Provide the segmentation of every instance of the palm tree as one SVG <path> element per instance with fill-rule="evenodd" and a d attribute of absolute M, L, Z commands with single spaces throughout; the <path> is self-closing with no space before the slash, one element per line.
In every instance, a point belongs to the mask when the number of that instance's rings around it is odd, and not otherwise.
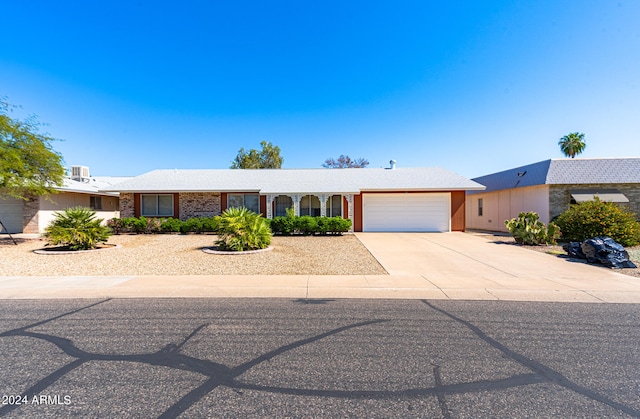
<path fill-rule="evenodd" d="M 101 224 L 102 220 L 96 218 L 96 211 L 87 208 L 79 207 L 69 208 L 61 212 L 54 213 L 55 218 L 48 226 L 45 231 L 44 236 L 50 244 L 68 246 L 70 250 L 86 250 L 95 248 L 97 243 L 106 242 L 111 234 L 109 228 Z"/>
<path fill-rule="evenodd" d="M 562 137 L 558 143 L 560 147 L 563 154 L 567 157 L 573 158 L 578 154 L 582 153 L 586 147 L 586 145 L 584 140 L 585 134 L 583 133 L 574 132 L 569 134 Z"/>

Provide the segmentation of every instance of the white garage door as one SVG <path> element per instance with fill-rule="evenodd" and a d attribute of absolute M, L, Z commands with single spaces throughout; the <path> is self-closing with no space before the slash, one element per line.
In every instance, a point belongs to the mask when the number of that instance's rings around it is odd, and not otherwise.
<path fill-rule="evenodd" d="M 450 231 L 450 193 L 401 193 L 399 194 L 363 194 L 363 231 L 428 231 L 439 232 Z"/>
<path fill-rule="evenodd" d="M 7 230 L 0 225 L 0 233 L 22 233 L 23 229 L 23 201 L 14 198 L 6 197 L 0 197 L 0 220 L 3 223 Z"/>

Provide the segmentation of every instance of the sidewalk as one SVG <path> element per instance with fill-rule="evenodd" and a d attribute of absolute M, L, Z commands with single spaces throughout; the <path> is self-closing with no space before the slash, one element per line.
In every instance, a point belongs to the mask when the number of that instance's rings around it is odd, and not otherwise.
<path fill-rule="evenodd" d="M 592 278 L 578 281 L 574 279 L 562 279 L 554 280 L 526 277 L 494 279 L 459 277 L 450 277 L 445 280 L 436 278 L 431 279 L 423 275 L 329 276 L 265 276 L 261 275 L 251 276 L 133 276 L 111 277 L 0 277 L 0 299 L 120 298 L 280 298 L 303 299 L 356 298 L 402 299 L 502 300 L 519 301 L 640 303 L 640 282 L 636 278 L 607 271 L 609 278 L 605 281 Z"/>

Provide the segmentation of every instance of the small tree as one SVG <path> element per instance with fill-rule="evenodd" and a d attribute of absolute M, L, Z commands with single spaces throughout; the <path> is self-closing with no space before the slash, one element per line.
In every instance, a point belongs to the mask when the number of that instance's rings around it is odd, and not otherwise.
<path fill-rule="evenodd" d="M 39 123 L 34 115 L 24 120 L 10 118 L 9 113 L 15 106 L 9 105 L 4 99 L 0 98 L 0 193 L 20 199 L 26 199 L 30 197 L 44 195 L 56 192 L 55 187 L 63 184 L 65 174 L 62 156 L 51 148 L 51 144 L 55 139 L 39 132 L 43 124 Z"/>
<path fill-rule="evenodd" d="M 54 213 L 55 218 L 45 230 L 44 237 L 48 240 L 49 244 L 67 246 L 72 250 L 85 250 L 95 248 L 96 244 L 102 242 L 106 242 L 111 234 L 109 228 L 101 224 L 102 220 L 96 218 L 96 211 L 87 208 L 79 207 L 67 209 L 60 213 Z"/>
<path fill-rule="evenodd" d="M 270 142 L 262 141 L 261 143 L 262 150 L 260 151 L 253 149 L 246 151 L 242 147 L 229 168 L 234 169 L 280 169 L 284 160 L 280 155 L 280 148 L 271 144 Z"/>
<path fill-rule="evenodd" d="M 332 158 L 326 159 L 322 166 L 325 168 L 363 168 L 369 165 L 369 161 L 363 158 L 359 158 L 352 160 L 349 156 L 342 155 L 337 159 Z"/>
<path fill-rule="evenodd" d="M 577 154 L 581 154 L 584 150 L 586 148 L 586 144 L 584 140 L 585 134 L 576 132 L 564 136 L 559 140 L 558 144 L 560 147 L 563 154 L 567 157 L 574 158 Z"/>

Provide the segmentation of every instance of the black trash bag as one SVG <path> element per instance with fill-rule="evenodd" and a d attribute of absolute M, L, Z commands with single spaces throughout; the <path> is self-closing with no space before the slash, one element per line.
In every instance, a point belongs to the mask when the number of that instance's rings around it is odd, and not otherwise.
<path fill-rule="evenodd" d="M 586 240 L 581 244 L 581 248 L 589 263 L 599 263 L 610 268 L 636 268 L 636 265 L 630 261 L 628 253 L 623 246 L 608 237 L 596 237 L 591 239 Z"/>
<path fill-rule="evenodd" d="M 562 246 L 565 252 L 571 257 L 575 258 L 586 259 L 586 256 L 583 252 L 581 246 L 582 242 L 572 242 L 565 244 Z"/>

